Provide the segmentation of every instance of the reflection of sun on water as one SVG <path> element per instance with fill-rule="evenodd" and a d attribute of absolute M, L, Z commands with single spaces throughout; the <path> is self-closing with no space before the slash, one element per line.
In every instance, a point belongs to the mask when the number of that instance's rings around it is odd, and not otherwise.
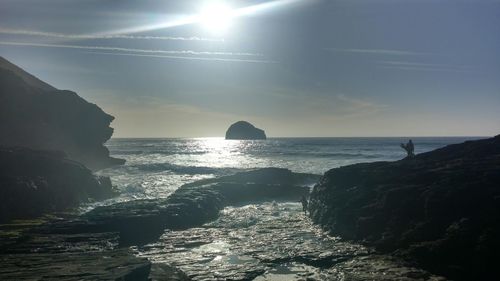
<path fill-rule="evenodd" d="M 204 156 L 204 161 L 208 164 L 214 165 L 221 167 L 233 167 L 237 166 L 238 162 L 238 158 L 233 156 L 241 155 L 241 151 L 244 145 L 243 141 L 235 140 L 226 140 L 223 138 L 199 138 L 199 143 L 201 150 L 207 152 Z"/>

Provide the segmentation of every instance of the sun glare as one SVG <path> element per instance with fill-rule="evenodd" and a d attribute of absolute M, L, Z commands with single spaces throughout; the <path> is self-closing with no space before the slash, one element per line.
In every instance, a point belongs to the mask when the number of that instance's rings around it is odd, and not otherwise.
<path fill-rule="evenodd" d="M 212 2 L 203 7 L 199 15 L 199 21 L 202 26 L 209 31 L 217 33 L 222 33 L 228 30 L 232 24 L 232 20 L 235 15 L 234 10 L 227 4 L 223 2 Z"/>

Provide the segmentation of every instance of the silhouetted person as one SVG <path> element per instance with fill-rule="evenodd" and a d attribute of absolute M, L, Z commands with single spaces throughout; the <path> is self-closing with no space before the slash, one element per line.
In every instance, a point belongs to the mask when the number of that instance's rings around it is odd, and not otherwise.
<path fill-rule="evenodd" d="M 308 201 L 305 195 L 303 197 L 302 195 L 301 201 L 303 209 L 304 214 L 306 214 L 308 206 Z"/>
<path fill-rule="evenodd" d="M 405 144 L 401 143 L 401 147 L 407 152 L 407 157 L 405 158 L 413 158 L 415 156 L 414 151 L 414 145 L 411 139 L 410 139 L 407 144 Z"/>

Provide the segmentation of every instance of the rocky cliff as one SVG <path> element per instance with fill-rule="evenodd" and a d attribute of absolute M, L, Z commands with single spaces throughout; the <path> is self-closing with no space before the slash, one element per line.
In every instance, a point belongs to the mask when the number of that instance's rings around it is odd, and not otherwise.
<path fill-rule="evenodd" d="M 500 136 L 492 138 L 452 145 L 408 159 L 394 162 L 381 162 L 357 164 L 334 169 L 325 173 L 311 194 L 310 209 L 312 220 L 333 233 L 347 239 L 361 241 L 384 252 L 391 252 L 418 263 L 422 267 L 457 280 L 492 280 L 496 278 L 496 263 L 500 247 L 500 164 Z"/>
<path fill-rule="evenodd" d="M 59 90 L 43 82 L 4 59 L 0 56 L 0 145 L 7 146 L 19 146 L 44 150 L 60 150 L 65 152 L 70 159 L 80 162 L 89 168 L 95 170 L 118 164 L 122 164 L 124 160 L 109 157 L 109 152 L 103 144 L 111 137 L 113 130 L 109 126 L 114 117 L 104 112 L 97 106 L 86 101 L 73 92 L 64 90 Z"/>
<path fill-rule="evenodd" d="M 266 139 L 265 131 L 255 127 L 251 124 L 245 121 L 238 121 L 230 126 L 226 132 L 225 139 L 242 140 L 253 140 Z"/>

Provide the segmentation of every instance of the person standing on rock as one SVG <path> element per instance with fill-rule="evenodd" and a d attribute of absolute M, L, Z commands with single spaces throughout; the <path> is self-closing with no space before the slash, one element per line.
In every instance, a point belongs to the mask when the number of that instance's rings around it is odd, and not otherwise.
<path fill-rule="evenodd" d="M 410 139 L 407 144 L 405 144 L 401 143 L 401 147 L 407 152 L 407 157 L 405 158 L 413 158 L 415 156 L 414 151 L 414 145 L 411 139 Z"/>
<path fill-rule="evenodd" d="M 308 201 L 305 195 L 303 195 L 301 199 L 301 201 L 303 209 L 304 215 L 306 215 L 308 207 Z"/>

